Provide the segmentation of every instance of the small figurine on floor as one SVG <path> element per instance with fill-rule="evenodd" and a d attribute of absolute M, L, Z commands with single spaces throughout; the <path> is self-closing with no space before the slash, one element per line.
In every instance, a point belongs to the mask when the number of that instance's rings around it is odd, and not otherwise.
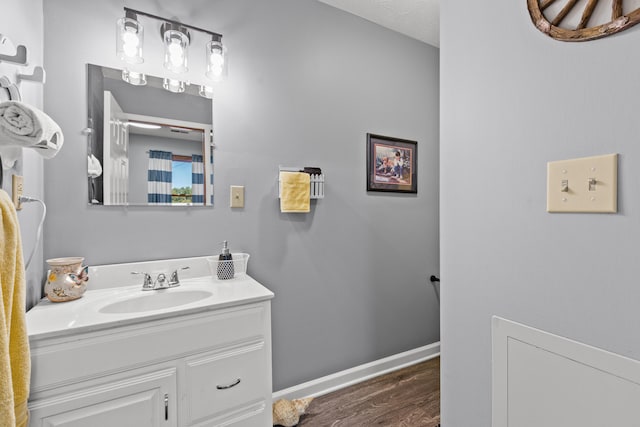
<path fill-rule="evenodd" d="M 313 398 L 305 398 L 301 399 L 295 399 L 291 401 L 283 399 L 278 400 L 273 403 L 272 413 L 273 419 L 273 425 L 279 425 L 285 427 L 292 427 L 297 426 L 300 418 L 305 412 Z"/>

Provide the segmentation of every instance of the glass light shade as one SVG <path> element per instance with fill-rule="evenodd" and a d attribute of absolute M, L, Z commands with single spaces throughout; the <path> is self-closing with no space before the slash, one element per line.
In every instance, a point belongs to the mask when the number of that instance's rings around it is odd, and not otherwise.
<path fill-rule="evenodd" d="M 209 86 L 203 85 L 202 84 L 199 88 L 199 95 L 205 98 L 213 99 L 213 88 Z"/>
<path fill-rule="evenodd" d="M 228 63 L 226 49 L 221 41 L 211 40 L 206 46 L 206 69 L 205 76 L 216 82 L 222 81 L 227 75 Z"/>
<path fill-rule="evenodd" d="M 122 80 L 130 84 L 137 86 L 143 86 L 147 84 L 146 77 L 145 73 L 134 72 L 136 71 L 131 71 L 127 69 L 123 69 L 122 74 Z"/>
<path fill-rule="evenodd" d="M 175 73 L 182 73 L 188 71 L 187 63 L 189 39 L 185 33 L 175 30 L 168 30 L 164 32 L 164 47 L 165 45 L 164 67 L 169 70 Z"/>
<path fill-rule="evenodd" d="M 183 93 L 186 89 L 186 87 L 185 82 L 179 80 L 166 78 L 163 81 L 163 88 L 171 92 L 176 93 Z"/>
<path fill-rule="evenodd" d="M 136 19 L 126 18 L 121 18 L 117 21 L 116 44 L 118 57 L 122 60 L 128 63 L 140 63 L 144 62 L 142 54 L 142 50 L 144 38 L 144 28 Z"/>

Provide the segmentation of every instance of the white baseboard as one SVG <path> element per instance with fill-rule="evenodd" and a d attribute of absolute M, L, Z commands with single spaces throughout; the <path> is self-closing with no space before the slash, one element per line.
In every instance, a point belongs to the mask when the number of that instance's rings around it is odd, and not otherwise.
<path fill-rule="evenodd" d="M 361 365 L 310 381 L 278 391 L 273 393 L 273 400 L 282 399 L 290 399 L 304 397 L 317 397 L 367 380 L 400 369 L 437 357 L 440 353 L 440 341 L 432 344 L 414 349 Z"/>

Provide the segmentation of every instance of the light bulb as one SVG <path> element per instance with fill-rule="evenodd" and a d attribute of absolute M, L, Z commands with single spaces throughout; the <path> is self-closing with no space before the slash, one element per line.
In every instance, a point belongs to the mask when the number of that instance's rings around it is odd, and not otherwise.
<path fill-rule="evenodd" d="M 122 71 L 122 79 L 126 82 L 133 85 L 138 86 L 143 86 L 147 84 L 146 77 L 147 76 L 143 73 L 128 70 L 127 68 Z"/>
<path fill-rule="evenodd" d="M 125 44 L 129 44 L 136 47 L 139 45 L 139 40 L 138 36 L 134 32 L 134 30 L 128 28 L 124 34 L 122 36 L 123 41 Z"/>
<path fill-rule="evenodd" d="M 174 79 L 165 78 L 163 81 L 163 88 L 171 92 L 176 93 L 183 93 L 186 89 L 185 83 L 182 81 Z"/>
<path fill-rule="evenodd" d="M 128 29 L 122 36 L 123 44 L 123 51 L 126 56 L 132 58 L 136 56 L 138 52 L 138 48 L 140 41 L 137 35 Z"/>
<path fill-rule="evenodd" d="M 210 67 L 209 72 L 210 76 L 215 80 L 221 77 L 223 72 L 223 68 L 220 66 L 216 66 L 214 67 Z"/>
<path fill-rule="evenodd" d="M 212 66 L 216 66 L 221 67 L 224 63 L 224 58 L 221 52 L 216 50 L 217 51 L 212 52 L 210 56 L 209 61 Z"/>
<path fill-rule="evenodd" d="M 169 55 L 169 59 L 172 65 L 177 68 L 181 66 L 184 60 L 184 52 L 182 47 L 179 42 L 174 40 L 168 47 Z"/>
<path fill-rule="evenodd" d="M 140 63 L 144 62 L 142 55 L 142 49 L 144 34 L 143 26 L 136 19 L 125 17 L 127 18 L 122 18 L 117 21 L 117 53 L 120 59 L 128 63 Z"/>
<path fill-rule="evenodd" d="M 213 88 L 208 86 L 202 85 L 199 88 L 199 95 L 206 98 L 212 99 L 213 97 Z"/>
<path fill-rule="evenodd" d="M 178 40 L 173 40 L 168 47 L 169 53 L 172 55 L 177 55 L 182 56 L 183 54 L 183 50 Z"/>
<path fill-rule="evenodd" d="M 227 66 L 225 57 L 226 55 L 226 49 L 219 40 L 212 40 L 206 45 L 207 59 L 207 67 L 205 75 L 212 80 L 217 82 L 221 81 L 226 74 L 226 68 Z"/>
<path fill-rule="evenodd" d="M 188 71 L 187 62 L 187 50 L 189 43 L 189 39 L 188 35 L 181 31 L 169 29 L 164 32 L 165 55 L 164 66 L 169 70 L 176 73 L 180 73 Z"/>

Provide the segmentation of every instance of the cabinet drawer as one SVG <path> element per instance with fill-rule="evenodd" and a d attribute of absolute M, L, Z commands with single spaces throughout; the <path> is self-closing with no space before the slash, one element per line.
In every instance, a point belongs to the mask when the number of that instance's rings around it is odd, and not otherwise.
<path fill-rule="evenodd" d="M 226 349 L 223 351 L 196 356 L 185 361 L 186 381 L 186 394 L 183 401 L 186 405 L 186 425 L 209 425 L 213 419 L 227 418 L 225 412 L 231 416 L 237 412 L 245 412 L 253 410 L 264 412 L 266 405 L 265 396 L 269 396 L 271 392 L 270 387 L 268 360 L 264 341 L 259 341 L 247 346 Z"/>

